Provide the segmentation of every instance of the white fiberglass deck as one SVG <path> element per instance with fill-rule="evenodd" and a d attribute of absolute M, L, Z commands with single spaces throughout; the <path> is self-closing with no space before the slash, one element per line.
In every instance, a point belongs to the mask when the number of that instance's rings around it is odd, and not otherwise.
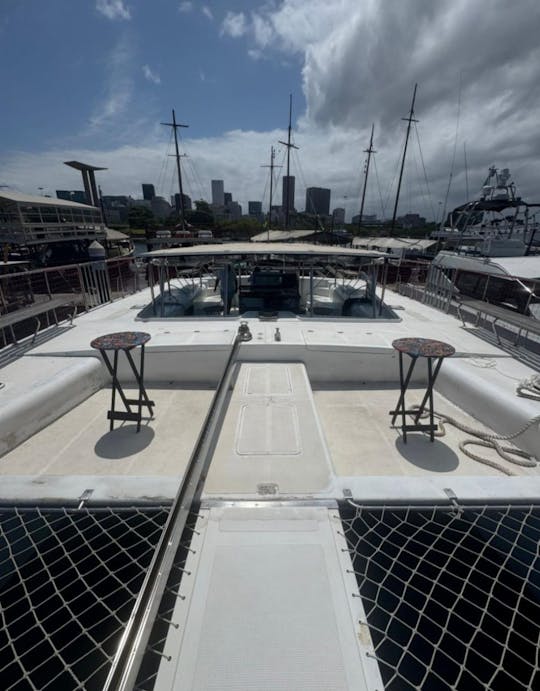
<path fill-rule="evenodd" d="M 203 512 L 198 521 L 186 567 L 187 573 L 172 618 L 176 627 L 170 627 L 156 684 L 160 691 L 179 689 L 233 691 L 264 689 L 307 691 L 360 691 L 382 687 L 375 658 L 368 655 L 372 648 L 363 610 L 341 529 L 341 523 L 336 511 L 319 508 L 216 508 Z"/>

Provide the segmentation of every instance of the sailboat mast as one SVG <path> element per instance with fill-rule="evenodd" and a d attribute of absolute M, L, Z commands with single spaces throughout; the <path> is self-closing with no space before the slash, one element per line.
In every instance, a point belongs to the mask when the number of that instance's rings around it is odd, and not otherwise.
<path fill-rule="evenodd" d="M 181 169 L 177 133 L 177 129 L 183 127 L 187 129 L 188 125 L 180 124 L 176 122 L 175 111 L 176 110 L 172 109 L 172 123 L 160 123 L 163 125 L 173 127 L 175 146 L 175 152 L 179 189 L 181 220 L 182 229 L 185 230 L 185 218 L 184 197 L 183 193 Z"/>
<path fill-rule="evenodd" d="M 404 168 L 408 143 L 411 125 L 412 122 L 418 122 L 414 118 L 414 107 L 417 88 L 417 84 L 415 84 L 410 111 L 408 118 L 401 118 L 404 120 L 408 121 L 408 124 L 404 149 L 401 166 L 393 214 L 390 232 L 392 236 L 395 229 L 395 225 L 400 192 Z"/>
<path fill-rule="evenodd" d="M 365 167 L 364 176 L 364 182 L 361 201 L 360 211 L 358 225 L 358 229 L 360 229 L 362 225 L 362 222 L 364 206 L 366 190 L 368 177 L 370 160 L 372 154 L 377 152 L 373 148 L 374 123 L 372 126 L 369 148 L 363 151 L 368 154 Z"/>
<path fill-rule="evenodd" d="M 290 149 L 293 148 L 297 149 L 300 148 L 291 143 L 292 119 L 292 94 L 290 94 L 289 120 L 288 129 L 288 135 L 287 142 L 280 141 L 280 143 L 287 147 L 287 176 L 286 178 L 287 182 L 285 188 L 285 214 L 284 229 L 287 230 L 289 225 L 289 212 L 290 202 L 289 198 L 290 190 Z"/>
<path fill-rule="evenodd" d="M 272 145 L 271 150 L 270 165 L 260 166 L 270 168 L 270 196 L 269 203 L 268 226 L 268 240 L 270 239 L 269 232 L 270 234 L 271 224 L 272 203 L 273 197 L 273 171 L 275 167 L 274 161 L 275 157 L 275 150 Z"/>

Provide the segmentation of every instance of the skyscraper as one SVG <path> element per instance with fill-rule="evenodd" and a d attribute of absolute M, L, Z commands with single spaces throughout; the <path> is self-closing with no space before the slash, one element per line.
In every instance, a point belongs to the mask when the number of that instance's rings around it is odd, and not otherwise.
<path fill-rule="evenodd" d="M 329 216 L 331 189 L 312 187 L 306 189 L 306 213 Z"/>
<path fill-rule="evenodd" d="M 224 180 L 211 180 L 212 196 L 212 206 L 223 207 L 224 205 Z"/>
<path fill-rule="evenodd" d="M 288 204 L 289 211 L 294 211 L 295 189 L 295 176 L 283 176 L 282 181 L 282 206 L 284 210 Z"/>
<path fill-rule="evenodd" d="M 153 184 L 143 183 L 142 185 L 143 199 L 150 201 L 155 198 L 155 188 Z"/>

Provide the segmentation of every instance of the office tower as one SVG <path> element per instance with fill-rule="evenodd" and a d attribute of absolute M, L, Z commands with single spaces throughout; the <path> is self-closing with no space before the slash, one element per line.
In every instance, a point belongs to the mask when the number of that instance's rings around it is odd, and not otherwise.
<path fill-rule="evenodd" d="M 249 201 L 248 204 L 248 214 L 251 216 L 258 216 L 262 214 L 262 202 L 258 201 Z"/>
<path fill-rule="evenodd" d="M 220 207 L 224 206 L 224 180 L 211 180 L 212 196 L 212 205 L 215 206 Z"/>
<path fill-rule="evenodd" d="M 155 198 L 155 189 L 153 184 L 143 183 L 142 185 L 143 199 L 150 201 Z"/>
<path fill-rule="evenodd" d="M 285 210 L 288 201 L 288 205 L 289 211 L 293 211 L 295 207 L 294 208 L 295 192 L 295 176 L 283 176 L 282 181 L 282 206 Z"/>
<path fill-rule="evenodd" d="M 339 208 L 339 207 L 334 209 L 332 213 L 333 219 L 335 224 L 344 224 L 345 222 L 345 209 L 343 208 Z"/>
<path fill-rule="evenodd" d="M 175 193 L 171 198 L 171 203 L 175 210 L 178 211 L 181 209 L 180 200 L 180 193 Z M 188 211 L 192 210 L 192 200 L 188 195 L 184 194 L 183 197 L 184 207 L 184 211 Z"/>
<path fill-rule="evenodd" d="M 306 213 L 328 216 L 329 214 L 331 189 L 312 187 L 306 189 Z"/>
<path fill-rule="evenodd" d="M 225 206 L 232 203 L 232 193 L 226 192 L 224 192 L 224 202 Z"/>

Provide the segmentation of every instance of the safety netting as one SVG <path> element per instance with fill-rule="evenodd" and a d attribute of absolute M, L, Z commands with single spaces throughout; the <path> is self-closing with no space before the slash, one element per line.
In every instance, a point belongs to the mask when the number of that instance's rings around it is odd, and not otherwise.
<path fill-rule="evenodd" d="M 131 613 L 169 512 L 169 506 L 93 508 L 8 507 L 0 509 L 0 674 L 1 689 L 22 691 L 70 689 L 99 690 L 103 687 L 119 642 Z"/>
<path fill-rule="evenodd" d="M 342 523 L 382 678 L 387 690 L 398 691 L 411 689 L 481 691 L 488 689 L 504 691 L 540 689 L 540 506 L 434 506 L 384 507 L 362 506 L 351 500 L 340 507 Z"/>

